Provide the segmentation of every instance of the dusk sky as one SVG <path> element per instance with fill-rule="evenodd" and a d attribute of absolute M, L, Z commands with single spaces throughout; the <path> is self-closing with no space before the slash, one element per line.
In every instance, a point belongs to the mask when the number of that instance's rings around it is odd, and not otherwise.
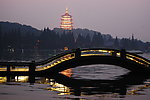
<path fill-rule="evenodd" d="M 150 42 L 150 0 L 0 0 L 0 21 L 6 21 L 15 22 L 32 26 L 36 28 L 41 30 L 45 27 L 49 27 L 51 29 L 55 28 L 60 26 L 60 19 L 61 15 L 63 15 L 65 11 L 65 8 L 68 7 L 69 9 L 70 14 L 73 16 L 74 28 L 86 28 L 92 30 L 98 31 L 104 34 L 110 34 L 114 37 L 118 36 L 119 38 L 126 37 L 126 38 L 131 37 L 132 34 L 134 34 L 135 38 Z"/>

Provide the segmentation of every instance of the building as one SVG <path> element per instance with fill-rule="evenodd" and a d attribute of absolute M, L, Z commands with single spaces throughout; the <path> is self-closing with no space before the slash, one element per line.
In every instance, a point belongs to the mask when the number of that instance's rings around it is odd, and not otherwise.
<path fill-rule="evenodd" d="M 72 16 L 69 14 L 68 9 L 67 7 L 65 13 L 65 14 L 61 16 L 61 23 L 60 28 L 61 28 L 65 30 L 72 30 L 73 29 L 73 25 L 71 24 L 73 24 L 72 20 Z"/>

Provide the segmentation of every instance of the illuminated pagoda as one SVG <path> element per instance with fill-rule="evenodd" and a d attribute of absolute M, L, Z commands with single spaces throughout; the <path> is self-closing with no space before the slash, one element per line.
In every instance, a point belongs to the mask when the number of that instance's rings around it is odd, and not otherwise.
<path fill-rule="evenodd" d="M 69 16 L 68 8 L 66 8 L 66 10 L 65 14 L 61 16 L 61 23 L 60 28 L 64 29 L 65 30 L 72 30 L 73 29 L 73 25 L 71 24 L 73 24 L 72 20 L 72 16 L 70 14 Z"/>

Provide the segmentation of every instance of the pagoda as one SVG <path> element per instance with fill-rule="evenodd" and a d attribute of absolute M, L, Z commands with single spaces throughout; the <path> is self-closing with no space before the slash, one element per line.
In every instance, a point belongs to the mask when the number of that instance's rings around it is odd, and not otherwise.
<path fill-rule="evenodd" d="M 65 30 L 72 30 L 73 29 L 73 25 L 71 24 L 73 24 L 72 20 L 72 16 L 70 14 L 69 16 L 68 8 L 66 8 L 65 14 L 61 16 L 61 23 L 60 28 L 64 29 Z"/>

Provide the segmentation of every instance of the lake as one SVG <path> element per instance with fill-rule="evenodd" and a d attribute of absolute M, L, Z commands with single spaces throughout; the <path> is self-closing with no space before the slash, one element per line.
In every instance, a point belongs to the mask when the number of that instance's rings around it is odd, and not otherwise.
<path fill-rule="evenodd" d="M 99 99 L 106 100 L 116 99 L 123 100 L 149 100 L 150 96 L 150 76 L 147 76 L 133 73 L 126 69 L 122 68 L 118 66 L 108 65 L 102 65 L 98 64 L 94 65 L 80 66 L 78 67 L 66 70 L 57 75 L 53 76 L 43 77 L 36 77 L 36 83 L 33 85 L 28 83 L 28 76 L 20 76 L 12 77 L 11 82 L 5 82 L 6 78 L 1 76 L 0 81 L 1 82 L 0 89 L 1 87 L 0 93 L 0 97 L 4 100 L 16 100 L 31 99 L 42 100 L 40 99 L 49 100 L 55 100 L 53 99 L 59 100 L 63 99 L 68 100 L 73 100 L 71 99 L 80 100 L 86 100 L 84 99 L 93 100 L 101 100 Z M 141 56 L 145 57 L 150 60 L 150 54 L 141 54 Z"/>

